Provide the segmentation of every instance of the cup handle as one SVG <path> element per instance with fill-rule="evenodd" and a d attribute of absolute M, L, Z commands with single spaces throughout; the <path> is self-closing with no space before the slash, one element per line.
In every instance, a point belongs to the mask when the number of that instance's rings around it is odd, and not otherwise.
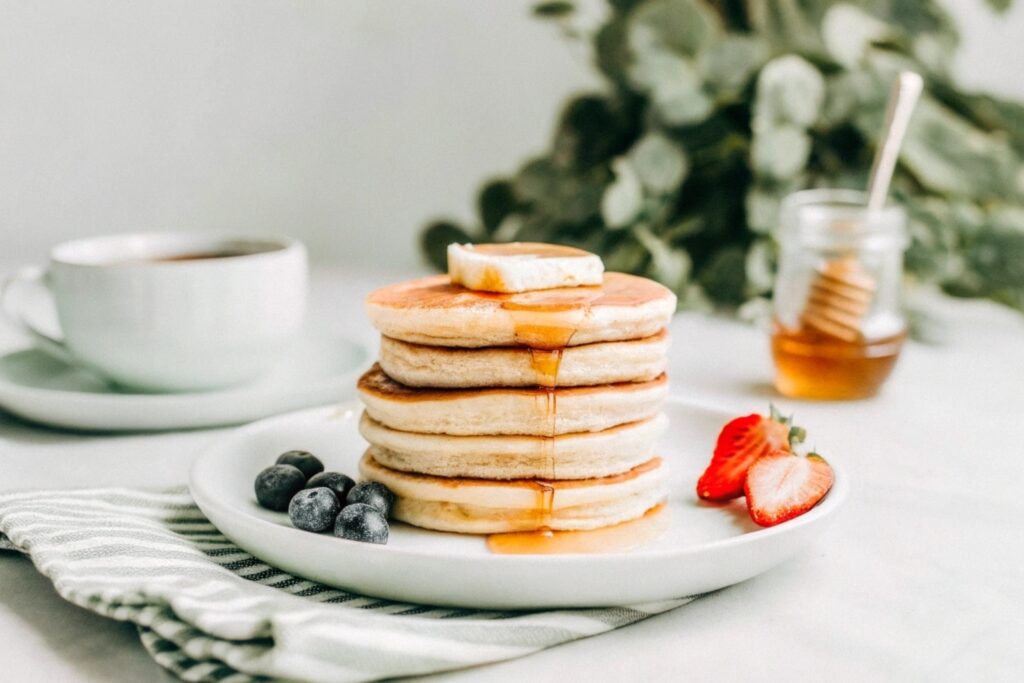
<path fill-rule="evenodd" d="M 24 301 L 19 295 L 20 291 L 32 289 L 45 292 L 52 299 L 52 293 L 48 284 L 48 270 L 39 266 L 25 266 L 6 278 L 0 286 L 0 308 L 9 320 L 32 339 L 39 349 L 60 360 L 71 363 L 74 361 L 63 339 L 54 337 L 41 331 L 31 324 L 24 311 Z"/>

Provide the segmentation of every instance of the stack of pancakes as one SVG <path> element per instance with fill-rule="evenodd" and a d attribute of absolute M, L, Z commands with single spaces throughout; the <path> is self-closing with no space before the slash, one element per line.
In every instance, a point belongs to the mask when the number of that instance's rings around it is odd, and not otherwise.
<path fill-rule="evenodd" d="M 665 499 L 664 468 L 652 449 L 667 420 L 660 410 L 666 392 L 667 325 L 677 302 L 670 290 L 648 279 L 617 273 L 605 273 L 602 285 L 500 294 L 470 290 L 441 275 L 389 286 L 371 293 L 366 304 L 369 316 L 382 335 L 380 359 L 360 380 L 358 387 L 366 407 L 360 430 L 370 445 L 360 465 L 362 477 L 384 483 L 396 494 L 395 518 L 421 527 L 467 533 L 594 529 L 639 517 Z"/>

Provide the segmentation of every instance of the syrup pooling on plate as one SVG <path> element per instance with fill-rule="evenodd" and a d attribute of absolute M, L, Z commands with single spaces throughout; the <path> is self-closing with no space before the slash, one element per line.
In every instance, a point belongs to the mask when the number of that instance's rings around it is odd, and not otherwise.
<path fill-rule="evenodd" d="M 572 554 L 614 552 L 621 552 L 648 544 L 663 536 L 670 524 L 670 517 L 665 504 L 661 503 L 647 511 L 642 517 L 611 526 L 585 531 L 553 531 L 549 530 L 493 534 L 488 537 L 487 545 L 491 552 L 499 554 Z"/>

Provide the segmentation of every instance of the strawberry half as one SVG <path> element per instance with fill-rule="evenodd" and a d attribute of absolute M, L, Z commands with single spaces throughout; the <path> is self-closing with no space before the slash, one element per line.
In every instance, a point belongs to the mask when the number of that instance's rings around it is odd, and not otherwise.
<path fill-rule="evenodd" d="M 712 501 L 726 501 L 743 495 L 748 468 L 759 458 L 777 451 L 790 452 L 791 441 L 796 442 L 803 440 L 803 429 L 790 426 L 790 418 L 783 418 L 772 405 L 769 417 L 754 414 L 734 419 L 724 426 L 718 437 L 711 461 L 697 483 L 696 491 L 700 498 Z"/>
<path fill-rule="evenodd" d="M 779 452 L 758 459 L 748 470 L 744 488 L 748 509 L 753 520 L 760 526 L 772 526 L 801 515 L 816 505 L 831 488 L 834 478 L 833 472 L 829 464 L 817 454 L 812 453 L 805 457 Z"/>

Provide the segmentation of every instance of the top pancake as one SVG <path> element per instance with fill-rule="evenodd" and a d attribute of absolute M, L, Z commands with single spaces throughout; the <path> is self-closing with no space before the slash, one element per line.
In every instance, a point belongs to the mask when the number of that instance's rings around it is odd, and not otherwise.
<path fill-rule="evenodd" d="M 618 273 L 604 273 L 604 285 L 553 289 L 507 294 L 474 291 L 452 283 L 447 275 L 439 275 L 387 286 L 371 293 L 365 306 L 373 325 L 386 336 L 408 342 L 428 345 L 473 348 L 492 346 L 523 346 L 550 349 L 600 342 L 636 339 L 654 335 L 667 325 L 675 309 L 676 297 L 669 289 L 649 279 Z"/>

